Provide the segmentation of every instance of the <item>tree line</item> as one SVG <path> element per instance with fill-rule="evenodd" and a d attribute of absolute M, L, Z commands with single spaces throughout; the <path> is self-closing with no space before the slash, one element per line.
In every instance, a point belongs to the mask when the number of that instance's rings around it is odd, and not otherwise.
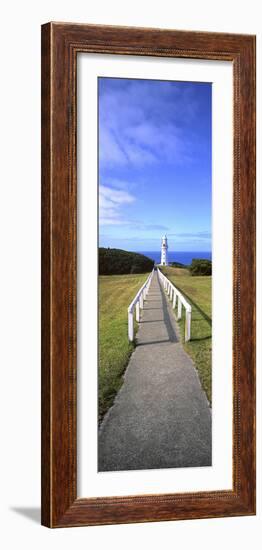
<path fill-rule="evenodd" d="M 142 254 L 135 252 L 131 252 L 119 249 L 101 247 L 99 250 L 99 275 L 110 275 L 140 273 L 144 273 L 152 271 L 154 264 L 153 260 Z M 212 261 L 207 259 L 193 259 L 191 265 L 187 266 L 177 262 L 171 262 L 170 266 L 189 269 L 192 276 L 208 276 L 212 275 Z"/>
<path fill-rule="evenodd" d="M 125 274 L 140 273 L 151 272 L 154 266 L 154 261 L 147 257 L 143 255 L 138 253 L 125 251 L 125 250 L 109 248 L 99 248 L 99 274 L 102 275 Z"/>

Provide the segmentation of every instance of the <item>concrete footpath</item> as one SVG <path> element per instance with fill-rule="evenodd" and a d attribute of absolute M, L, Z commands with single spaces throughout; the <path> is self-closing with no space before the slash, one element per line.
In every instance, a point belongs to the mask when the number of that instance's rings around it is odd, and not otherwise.
<path fill-rule="evenodd" d="M 106 415 L 99 430 L 98 449 L 99 462 L 98 467 L 99 471 L 136 470 L 145 469 L 210 466 L 212 462 L 211 451 L 211 413 L 207 399 L 201 387 L 197 372 L 191 359 L 185 352 L 179 339 L 173 312 L 155 272 L 145 304 L 137 336 L 137 345 L 130 359 L 124 378 L 124 382 L 111 408 Z"/>

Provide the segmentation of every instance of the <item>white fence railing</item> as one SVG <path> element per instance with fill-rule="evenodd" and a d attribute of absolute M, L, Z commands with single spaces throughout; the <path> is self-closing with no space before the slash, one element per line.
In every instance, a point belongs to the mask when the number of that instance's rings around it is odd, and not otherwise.
<path fill-rule="evenodd" d="M 170 300 L 173 301 L 173 309 L 175 309 L 177 304 L 177 314 L 176 316 L 177 320 L 181 319 L 182 313 L 182 304 L 184 307 L 186 312 L 185 333 L 185 341 L 189 341 L 191 336 L 191 315 L 192 309 L 190 304 L 186 300 L 182 294 L 169 280 L 158 268 L 157 270 L 159 279 Z"/>
<path fill-rule="evenodd" d="M 154 273 L 154 268 L 146 281 L 142 286 L 131 303 L 128 308 L 128 337 L 129 341 L 134 341 L 134 308 L 136 311 L 136 321 L 139 322 L 140 318 L 140 309 L 143 309 L 144 302 L 148 293 L 152 278 Z"/>

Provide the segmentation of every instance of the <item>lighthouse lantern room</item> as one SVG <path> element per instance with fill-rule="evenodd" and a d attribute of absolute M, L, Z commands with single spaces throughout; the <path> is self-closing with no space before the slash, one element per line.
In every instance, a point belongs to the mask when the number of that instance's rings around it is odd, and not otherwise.
<path fill-rule="evenodd" d="M 167 237 L 165 234 L 162 238 L 161 251 L 161 265 L 166 266 L 168 265 L 168 248 Z"/>

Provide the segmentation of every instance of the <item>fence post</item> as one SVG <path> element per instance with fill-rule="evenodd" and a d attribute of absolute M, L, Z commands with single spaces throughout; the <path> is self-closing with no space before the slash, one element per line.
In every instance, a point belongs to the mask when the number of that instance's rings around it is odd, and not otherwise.
<path fill-rule="evenodd" d="M 182 315 L 182 303 L 179 295 L 178 297 L 178 312 L 177 319 L 180 320 Z"/>
<path fill-rule="evenodd" d="M 134 338 L 134 327 L 133 312 L 128 311 L 128 335 L 129 341 L 131 341 L 132 342 Z"/>
<path fill-rule="evenodd" d="M 139 303 L 139 301 L 137 301 L 136 306 L 136 321 L 139 322 L 140 318 Z"/>
<path fill-rule="evenodd" d="M 139 300 L 140 309 L 143 309 L 143 292 L 141 292 Z"/>
<path fill-rule="evenodd" d="M 166 292 L 172 304 L 174 310 L 178 301 L 178 307 L 176 320 L 180 320 L 182 317 L 182 301 L 179 293 L 176 289 L 164 275 L 158 269 L 158 276 L 163 286 L 163 288 Z M 185 341 L 189 341 L 191 338 L 191 307 L 188 303 L 187 307 L 185 306 L 186 311 L 185 328 Z"/>
<path fill-rule="evenodd" d="M 191 309 L 186 311 L 186 315 L 185 332 L 185 340 L 186 342 L 190 340 L 191 334 Z"/>

